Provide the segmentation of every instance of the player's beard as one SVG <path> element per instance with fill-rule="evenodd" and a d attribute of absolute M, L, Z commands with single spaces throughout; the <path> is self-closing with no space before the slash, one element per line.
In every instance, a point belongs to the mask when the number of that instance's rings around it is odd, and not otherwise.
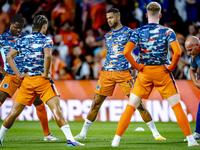
<path fill-rule="evenodd" d="M 114 29 L 118 26 L 118 22 L 113 22 L 115 23 L 111 26 L 110 27 Z"/>

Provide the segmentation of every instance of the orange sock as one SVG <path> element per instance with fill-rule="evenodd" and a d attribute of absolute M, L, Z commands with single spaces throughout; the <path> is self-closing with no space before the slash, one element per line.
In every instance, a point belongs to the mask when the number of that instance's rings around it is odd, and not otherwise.
<path fill-rule="evenodd" d="M 179 126 L 182 130 L 185 135 L 186 136 L 191 135 L 191 130 L 190 128 L 188 119 L 185 113 L 182 108 L 180 101 L 179 103 L 178 103 L 173 106 L 172 107 L 173 111 L 174 110 L 175 115 L 177 119 L 177 122 Z"/>
<path fill-rule="evenodd" d="M 50 134 L 48 123 L 47 113 L 45 107 L 44 103 L 40 104 L 42 105 L 36 106 L 36 109 L 37 115 L 39 119 L 43 129 L 44 135 L 46 136 Z"/>
<path fill-rule="evenodd" d="M 125 131 L 129 124 L 132 116 L 134 113 L 136 109 L 131 105 L 127 104 L 125 111 L 123 113 L 120 118 L 117 129 L 116 134 L 116 135 L 121 136 L 122 136 L 122 135 Z"/>

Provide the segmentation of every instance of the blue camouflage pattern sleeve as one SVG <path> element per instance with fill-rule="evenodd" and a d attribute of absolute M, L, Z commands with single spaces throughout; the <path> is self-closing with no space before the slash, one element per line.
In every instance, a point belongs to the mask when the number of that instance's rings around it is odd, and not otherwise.
<path fill-rule="evenodd" d="M 192 56 L 190 66 L 193 68 L 197 68 L 198 67 L 196 61 L 195 62 L 195 58 L 196 57 Z"/>
<path fill-rule="evenodd" d="M 52 50 L 53 46 L 53 41 L 50 37 L 46 37 L 44 41 L 43 49 L 44 48 L 51 48 Z"/>
<path fill-rule="evenodd" d="M 133 31 L 130 37 L 129 41 L 132 42 L 137 46 L 138 46 L 139 36 L 139 32 L 137 28 L 135 31 Z"/>
<path fill-rule="evenodd" d="M 177 38 L 175 32 L 171 29 L 169 28 L 167 32 L 167 39 L 169 43 L 170 44 L 175 41 L 177 41 Z"/>

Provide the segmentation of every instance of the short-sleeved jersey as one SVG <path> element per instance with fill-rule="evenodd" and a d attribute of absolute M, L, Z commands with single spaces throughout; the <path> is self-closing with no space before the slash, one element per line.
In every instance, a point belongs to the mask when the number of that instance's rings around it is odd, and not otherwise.
<path fill-rule="evenodd" d="M 25 36 L 22 38 L 16 41 L 16 46 L 13 48 L 16 49 L 23 58 L 23 66 L 24 72 L 28 72 L 27 76 L 32 76 L 41 75 L 39 71 L 44 72 L 44 48 L 51 48 L 51 50 L 53 46 L 53 42 L 52 39 L 40 33 L 34 33 L 34 32 L 29 35 Z"/>
<path fill-rule="evenodd" d="M 197 68 L 195 69 L 199 68 L 200 70 L 200 54 L 196 55 L 198 56 L 192 56 L 191 62 L 190 65 L 192 68 Z"/>
<path fill-rule="evenodd" d="M 137 61 L 139 64 L 152 65 L 158 65 L 169 64 L 171 63 L 168 48 L 169 50 L 169 46 L 173 41 L 177 41 L 176 35 L 175 34 L 173 30 L 169 28 L 158 24 L 151 23 L 146 25 L 145 25 L 142 27 L 135 30 L 131 36 L 129 41 L 130 41 L 136 44 L 139 48 L 139 56 Z"/>
<path fill-rule="evenodd" d="M 14 46 L 15 46 L 16 42 L 17 39 L 20 38 L 24 37 L 24 36 L 28 34 L 22 33 L 21 32 L 19 36 L 15 36 L 10 33 L 9 32 L 9 31 L 6 32 L 0 35 L 0 48 L 2 59 L 3 57 L 4 67 L 5 71 L 10 74 L 15 75 L 15 74 L 8 63 L 6 59 L 7 55 Z M 18 55 L 18 56 L 14 58 L 14 60 L 19 71 L 21 72 L 23 67 L 22 62 L 22 60 L 21 55 Z"/>
<path fill-rule="evenodd" d="M 103 68 L 104 71 L 121 71 L 129 69 L 129 62 L 128 62 L 123 54 L 124 48 L 130 37 L 133 32 L 133 30 L 125 26 L 122 27 L 122 28 L 116 31 L 112 30 L 108 32 L 105 36 L 105 42 L 107 47 L 107 51 L 106 58 Z"/>

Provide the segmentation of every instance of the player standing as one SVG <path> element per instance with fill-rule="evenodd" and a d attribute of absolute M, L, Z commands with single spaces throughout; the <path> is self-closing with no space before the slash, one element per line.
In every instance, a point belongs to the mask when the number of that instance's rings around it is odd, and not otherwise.
<path fill-rule="evenodd" d="M 122 25 L 120 19 L 120 13 L 118 9 L 114 8 L 113 8 L 109 10 L 108 11 L 106 15 L 108 23 L 112 30 L 108 32 L 105 36 L 105 40 L 107 48 L 107 53 L 104 67 L 102 69 L 100 76 L 100 78 L 97 84 L 94 95 L 94 99 L 90 110 L 88 114 L 80 134 L 75 137 L 78 140 L 82 139 L 86 139 L 86 135 L 91 125 L 95 120 L 97 116 L 99 110 L 102 104 L 106 98 L 108 96 L 112 96 L 116 83 L 118 84 L 123 91 L 126 96 L 129 97 L 130 93 L 132 87 L 134 82 L 129 70 L 129 64 L 123 54 L 124 48 L 130 37 L 133 32 L 133 30 L 127 27 Z M 142 102 L 141 102 L 138 108 L 137 108 L 141 115 L 143 119 L 147 124 L 152 132 L 155 139 L 158 140 L 167 140 L 159 134 L 153 121 L 150 114 L 145 107 Z"/>
<path fill-rule="evenodd" d="M 17 95 L 16 100 L 9 114 L 4 121 L 0 131 L 0 140 L 1 144 L 6 133 L 11 127 L 15 120 L 17 116 L 21 113 L 25 106 L 34 100 L 37 94 L 40 94 L 40 99 L 46 103 L 49 107 L 54 115 L 56 122 L 63 132 L 68 140 L 67 143 L 68 146 L 84 146 L 84 144 L 80 143 L 74 139 L 70 130 L 68 123 L 63 116 L 62 111 L 60 105 L 60 101 L 52 80 L 50 80 L 48 76 L 49 74 L 49 70 L 51 62 L 51 50 L 53 46 L 53 42 L 50 38 L 45 36 L 47 30 L 48 22 L 47 18 L 43 15 L 39 15 L 34 18 L 33 23 L 33 32 L 29 35 L 23 37 L 17 40 L 15 45 L 13 49 L 9 52 L 6 58 L 11 68 L 19 79 L 24 78 L 19 91 Z M 24 58 L 23 63 L 23 71 L 28 73 L 22 75 L 19 71 L 13 59 L 15 57 L 19 54 Z"/>
<path fill-rule="evenodd" d="M 6 59 L 7 54 L 8 54 L 11 49 L 15 44 L 15 41 L 19 38 L 21 38 L 27 34 L 21 32 L 24 24 L 24 20 L 22 16 L 18 14 L 15 14 L 11 19 L 10 25 L 10 29 L 3 34 L 0 35 L 0 49 L 1 53 L 4 63 L 4 68 L 6 72 L 3 74 L 6 74 L 3 79 L 0 85 L 0 107 L 8 97 L 11 98 L 14 94 L 18 87 L 20 87 L 21 83 L 22 83 L 22 79 L 17 78 L 17 77 L 10 67 Z M 33 103 L 36 108 L 37 115 L 40 120 L 43 130 L 45 135 L 44 140 L 59 141 L 59 139 L 55 138 L 49 131 L 48 123 L 47 114 L 44 103 L 40 100 L 38 96 Z M 19 56 L 15 57 L 14 60 L 16 64 L 18 69 L 21 71 L 23 67 L 22 64 L 22 59 L 23 59 L 20 54 Z"/>
<path fill-rule="evenodd" d="M 180 96 L 171 72 L 176 66 L 180 58 L 181 54 L 181 50 L 176 38 L 176 36 L 173 30 L 158 24 L 161 17 L 161 6 L 156 2 L 152 2 L 147 5 L 147 12 L 148 24 L 142 27 L 137 29 L 131 36 L 129 41 L 125 47 L 124 54 L 127 59 L 131 64 L 133 68 L 137 69 L 139 71 L 137 75 L 136 81 L 132 90 L 128 104 L 119 121 L 116 133 L 113 141 L 112 142 L 111 146 L 118 146 L 122 135 L 124 133 L 130 122 L 131 117 L 140 104 L 142 99 L 146 97 L 150 94 L 153 87 L 157 89 L 163 98 L 166 99 L 173 110 L 177 119 L 177 123 L 182 130 L 186 137 L 188 141 L 188 146 L 197 146 L 198 144 L 192 136 L 187 116 L 183 110 L 180 101 Z M 132 49 L 134 49 L 135 45 L 139 46 L 139 58 L 137 62 L 134 59 L 131 54 Z M 168 51 L 169 43 L 172 48 L 174 53 L 174 55 L 171 64 L 168 55 Z"/>

